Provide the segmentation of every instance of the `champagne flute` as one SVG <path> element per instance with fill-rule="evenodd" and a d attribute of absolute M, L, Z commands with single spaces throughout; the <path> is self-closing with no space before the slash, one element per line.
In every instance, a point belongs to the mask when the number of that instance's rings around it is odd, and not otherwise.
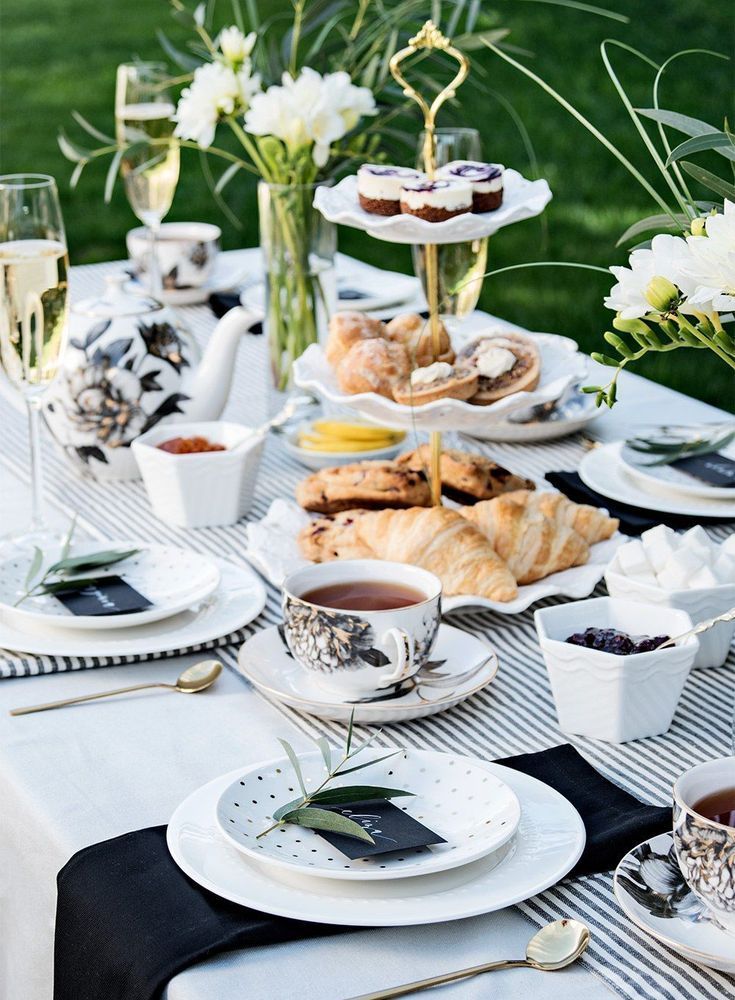
<path fill-rule="evenodd" d="M 128 200 L 134 213 L 147 229 L 150 245 L 148 268 L 150 293 L 155 297 L 160 297 L 162 286 L 156 246 L 162 220 L 170 210 L 179 176 L 180 149 L 173 135 L 175 124 L 171 119 L 176 107 L 167 86 L 166 67 L 157 63 L 121 64 L 117 70 L 115 104 L 116 139 L 119 147 L 124 150 L 121 161 L 121 171 Z"/>
<path fill-rule="evenodd" d="M 8 380 L 24 397 L 29 421 L 31 492 L 30 523 L 24 532 L 12 536 L 11 541 L 19 550 L 58 541 L 57 535 L 48 529 L 44 515 L 40 437 L 40 419 L 44 390 L 55 377 L 65 344 L 68 326 L 68 257 L 66 239 L 56 184 L 53 177 L 37 174 L 0 175 L 0 363 Z"/>
<path fill-rule="evenodd" d="M 475 310 L 480 294 L 487 261 L 487 237 L 465 242 L 438 245 L 437 255 L 440 313 L 450 332 L 456 332 L 457 322 Z M 481 159 L 481 142 L 479 133 L 476 129 L 463 127 L 457 128 L 443 127 L 435 130 L 434 143 L 436 166 L 441 167 L 454 160 L 471 160 L 477 161 Z M 412 252 L 415 272 L 419 277 L 426 292 L 426 251 L 424 245 L 413 245 Z M 425 133 L 421 132 L 418 140 L 416 164 L 418 169 L 425 169 L 424 154 Z"/>

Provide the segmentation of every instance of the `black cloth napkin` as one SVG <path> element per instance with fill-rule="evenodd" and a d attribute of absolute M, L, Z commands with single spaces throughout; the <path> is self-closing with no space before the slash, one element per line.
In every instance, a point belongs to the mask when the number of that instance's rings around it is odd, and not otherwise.
<path fill-rule="evenodd" d="M 230 903 L 193 883 L 173 862 L 166 845 L 166 828 L 162 826 L 132 832 L 81 850 L 70 859 L 58 875 L 54 978 L 54 1000 L 156 1000 L 172 977 L 193 964 L 224 951 L 340 933 L 352 929 L 305 922 L 269 915 Z M 634 845 L 671 827 L 671 809 L 645 805 L 603 777 L 568 744 L 497 761 L 546 782 L 567 797 L 580 812 L 587 831 L 587 846 L 573 874 L 585 874 L 612 869 Z M 247 997 L 247 984 L 243 984 L 243 997 Z"/>
<path fill-rule="evenodd" d="M 598 493 L 584 484 L 578 473 L 569 471 L 548 472 L 545 477 L 548 482 L 574 502 L 590 504 L 599 507 L 605 507 L 613 517 L 619 518 L 621 533 L 637 536 L 644 531 L 658 524 L 665 524 L 674 529 L 691 527 L 700 524 L 711 524 L 726 523 L 732 520 L 713 517 L 680 515 L 655 512 L 613 500 Z"/>
<path fill-rule="evenodd" d="M 240 297 L 238 293 L 220 292 L 218 293 L 212 293 L 209 298 L 209 304 L 211 309 L 215 316 L 219 319 L 232 309 L 240 305 Z M 258 335 L 263 334 L 263 325 L 261 321 L 255 321 L 247 332 L 251 334 Z"/>

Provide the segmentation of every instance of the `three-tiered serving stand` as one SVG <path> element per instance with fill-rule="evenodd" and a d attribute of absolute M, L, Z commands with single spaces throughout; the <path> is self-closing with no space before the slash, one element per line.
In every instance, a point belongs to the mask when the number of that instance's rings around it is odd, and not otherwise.
<path fill-rule="evenodd" d="M 408 215 L 387 217 L 368 214 L 359 207 L 355 176 L 346 178 L 333 188 L 318 188 L 314 206 L 330 221 L 361 229 L 374 238 L 389 242 L 423 246 L 425 292 L 429 309 L 429 320 L 434 357 L 440 355 L 441 315 L 440 289 L 444 284 L 441 279 L 439 246 L 486 239 L 503 226 L 541 214 L 552 195 L 545 181 L 528 182 L 515 171 L 505 171 L 506 194 L 502 208 L 497 211 L 480 214 L 465 213 L 443 222 L 433 223 Z M 465 80 L 471 67 L 467 58 L 429 19 L 407 45 L 392 56 L 389 69 L 406 96 L 416 101 L 422 111 L 424 120 L 423 162 L 425 174 L 433 180 L 436 172 L 436 121 L 439 110 Z M 404 77 L 401 64 L 421 50 L 439 50 L 457 61 L 458 69 L 450 83 L 429 103 Z M 441 429 L 431 429 L 430 476 L 434 504 L 441 505 Z M 478 300 L 483 276 L 474 275 L 468 280 L 476 284 L 475 294 L 470 296 L 473 306 Z"/>

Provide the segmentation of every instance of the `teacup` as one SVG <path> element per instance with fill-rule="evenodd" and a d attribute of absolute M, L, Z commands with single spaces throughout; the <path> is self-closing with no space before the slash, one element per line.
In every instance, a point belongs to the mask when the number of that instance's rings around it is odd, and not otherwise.
<path fill-rule="evenodd" d="M 340 694 L 346 701 L 369 698 L 413 676 L 427 662 L 435 642 L 441 617 L 441 582 L 434 574 L 415 566 L 376 560 L 345 560 L 308 566 L 290 575 L 284 582 L 282 600 L 285 639 L 293 656 L 302 667 L 314 674 L 322 685 Z M 307 596 L 317 590 L 366 583 L 375 587 L 404 588 L 416 595 L 416 603 L 376 610 L 354 609 L 315 603 Z"/>
<path fill-rule="evenodd" d="M 162 224 L 156 237 L 156 252 L 163 290 L 177 290 L 200 287 L 209 279 L 219 250 L 220 228 L 214 224 L 195 222 L 174 222 Z M 141 274 L 149 271 L 151 243 L 148 231 L 143 226 L 127 232 L 126 243 L 129 256 Z"/>
<path fill-rule="evenodd" d="M 735 756 L 703 762 L 684 773 L 676 782 L 673 789 L 674 807 L 674 846 L 680 869 L 689 888 L 706 906 L 714 920 L 721 928 L 735 935 L 735 827 L 719 823 L 697 812 L 695 807 L 707 797 L 735 788 Z"/>

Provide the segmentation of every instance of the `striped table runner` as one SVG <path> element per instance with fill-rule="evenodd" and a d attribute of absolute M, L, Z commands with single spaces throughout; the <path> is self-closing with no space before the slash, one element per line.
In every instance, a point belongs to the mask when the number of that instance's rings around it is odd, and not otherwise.
<path fill-rule="evenodd" d="M 494 758 L 543 748 L 568 740 L 557 728 L 554 706 L 536 639 L 531 609 L 512 618 L 486 611 L 464 611 L 446 616 L 452 624 L 487 638 L 496 648 L 502 668 L 490 688 L 447 713 L 401 725 L 400 741 L 407 746 L 469 753 Z M 583 961 L 613 990 L 629 1000 L 715 1000 L 735 995 L 732 978 L 691 964 L 638 931 L 624 916 L 615 902 L 610 874 L 567 880 L 518 907 L 538 925 L 563 916 L 576 916 L 592 927 L 593 942 Z M 723 668 L 696 671 L 690 676 L 671 730 L 662 736 L 618 747 L 580 738 L 571 741 L 603 774 L 643 800 L 659 804 L 669 803 L 672 783 L 681 772 L 697 762 L 732 752 L 734 655 Z M 124 533 L 141 541 L 178 543 L 244 563 L 244 524 L 185 533 L 153 518 L 140 482 L 103 484 L 76 476 L 63 457 L 47 444 L 45 454 L 49 497 L 65 510 L 74 510 L 91 530 L 109 536 Z M 265 412 L 268 379 L 266 354 L 261 337 L 244 337 L 226 417 L 251 423 Z M 544 445 L 494 445 L 491 454 L 520 474 L 541 478 L 550 469 L 575 468 L 585 448 L 578 438 Z M 284 452 L 277 438 L 269 441 L 265 451 L 252 516 L 263 517 L 275 496 L 289 496 L 304 470 Z M 23 415 L 1 399 L 3 458 L 16 477 L 27 480 L 27 441 Z M 0 656 L 0 676 L 79 669 L 121 662 L 20 656 L 5 651 Z M 230 669 L 236 670 L 237 645 L 245 634 L 280 621 L 278 593 L 269 585 L 266 608 L 257 622 L 229 640 L 221 655 Z M 342 725 L 303 716 L 282 706 L 279 710 L 307 735 L 343 739 Z M 72 269 L 73 291 L 78 299 L 98 289 L 101 276 L 120 265 L 98 265 Z M 204 345 L 215 323 L 208 307 L 199 306 L 180 311 L 197 339 Z M 721 540 L 727 529 L 717 528 L 711 534 Z"/>

